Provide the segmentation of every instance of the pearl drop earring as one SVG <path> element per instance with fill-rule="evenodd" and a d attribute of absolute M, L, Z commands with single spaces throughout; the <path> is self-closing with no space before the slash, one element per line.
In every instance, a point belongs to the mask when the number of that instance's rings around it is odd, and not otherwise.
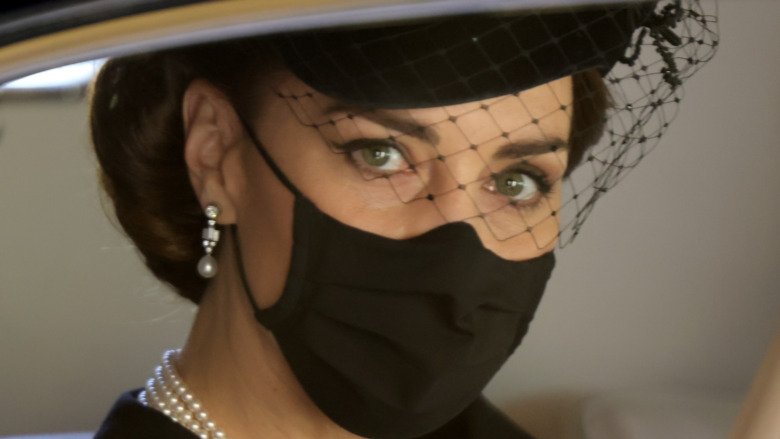
<path fill-rule="evenodd" d="M 216 204 L 208 204 L 205 209 L 205 214 L 207 218 L 207 227 L 203 229 L 202 236 L 202 244 L 206 253 L 199 261 L 197 267 L 199 274 L 205 278 L 211 278 L 217 274 L 217 262 L 212 254 L 215 247 L 219 240 L 220 232 L 216 228 L 216 220 L 220 212 Z"/>

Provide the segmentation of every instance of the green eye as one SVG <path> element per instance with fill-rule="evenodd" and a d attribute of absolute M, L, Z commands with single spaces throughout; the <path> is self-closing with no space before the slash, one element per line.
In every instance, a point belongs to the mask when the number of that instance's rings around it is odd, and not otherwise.
<path fill-rule="evenodd" d="M 498 192 L 515 200 L 528 200 L 536 196 L 539 190 L 538 186 L 534 179 L 526 173 L 519 171 L 505 171 L 495 176 L 495 188 Z"/>
<path fill-rule="evenodd" d="M 361 159 L 367 164 L 374 167 L 380 168 L 386 165 L 390 161 L 392 152 L 394 148 L 387 146 L 373 146 L 361 150 Z"/>
<path fill-rule="evenodd" d="M 389 172 L 393 172 L 401 170 L 408 166 L 402 154 L 396 147 L 381 144 L 375 145 L 367 146 L 356 151 L 352 155 L 365 165 L 378 170 Z"/>

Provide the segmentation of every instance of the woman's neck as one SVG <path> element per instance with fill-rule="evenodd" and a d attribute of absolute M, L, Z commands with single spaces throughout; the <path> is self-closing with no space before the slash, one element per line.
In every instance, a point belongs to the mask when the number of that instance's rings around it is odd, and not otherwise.
<path fill-rule="evenodd" d="M 267 439 L 287 438 L 304 439 L 312 438 L 355 439 L 359 437 L 338 426 L 319 410 L 307 395 L 292 372 L 272 334 L 256 321 L 235 270 L 227 270 L 212 281 L 205 295 L 188 340 L 176 364 L 183 381 L 208 412 L 211 419 L 232 439 L 262 438 Z M 222 266 L 232 266 L 229 256 L 220 260 Z"/>

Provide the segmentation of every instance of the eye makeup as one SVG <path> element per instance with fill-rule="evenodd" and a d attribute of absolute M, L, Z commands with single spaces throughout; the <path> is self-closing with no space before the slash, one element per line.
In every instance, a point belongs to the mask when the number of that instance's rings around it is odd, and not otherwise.
<path fill-rule="evenodd" d="M 380 178 L 407 171 L 413 171 L 414 167 L 410 162 L 406 148 L 395 140 L 388 138 L 359 138 L 345 142 L 331 142 L 334 148 L 345 155 L 350 163 L 365 176 L 376 178 Z"/>

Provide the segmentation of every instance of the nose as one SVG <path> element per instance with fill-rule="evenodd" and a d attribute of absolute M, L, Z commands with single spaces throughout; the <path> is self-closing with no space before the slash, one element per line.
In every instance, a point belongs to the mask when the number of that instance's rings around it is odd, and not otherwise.
<path fill-rule="evenodd" d="M 485 162 L 475 149 L 467 149 L 444 156 L 440 156 L 429 162 L 427 171 L 429 175 L 428 192 L 428 199 L 432 201 L 446 222 L 455 222 L 477 217 L 481 215 L 478 204 L 473 195 L 476 186 L 490 174 Z"/>
<path fill-rule="evenodd" d="M 479 179 L 481 174 L 486 173 L 486 165 L 475 150 L 467 150 L 431 158 L 415 164 L 416 176 L 412 181 L 417 184 L 403 183 L 399 178 L 397 182 L 391 177 L 390 182 L 394 190 L 405 206 L 402 210 L 402 217 L 397 231 L 391 235 L 397 238 L 407 238 L 419 235 L 442 225 L 477 218 L 481 215 L 474 192 L 475 188 L 483 184 Z"/>
<path fill-rule="evenodd" d="M 480 217 L 481 213 L 478 209 L 475 202 L 466 190 L 456 189 L 437 196 L 432 196 L 432 201 L 443 218 L 447 223 L 462 221 Z"/>

